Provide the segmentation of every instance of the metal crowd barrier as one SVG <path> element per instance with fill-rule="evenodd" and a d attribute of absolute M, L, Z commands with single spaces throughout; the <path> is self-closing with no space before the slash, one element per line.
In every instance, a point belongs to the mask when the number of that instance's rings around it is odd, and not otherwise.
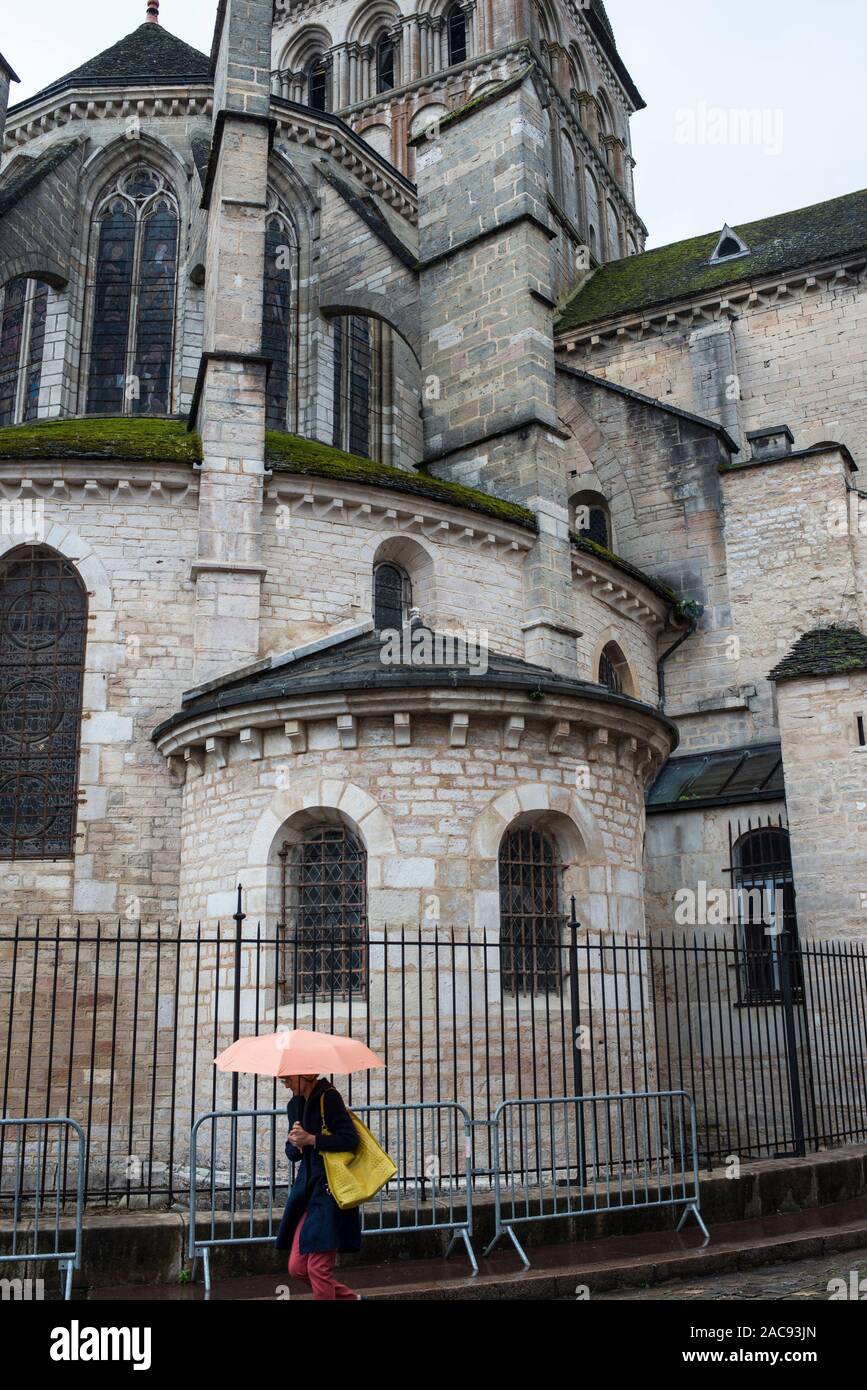
<path fill-rule="evenodd" d="M 86 1144 L 82 1127 L 67 1117 L 28 1118 L 0 1120 L 0 1225 L 6 1246 L 7 1219 L 11 1213 L 11 1248 L 0 1256 L 0 1264 L 32 1265 L 55 1262 L 61 1271 L 63 1297 L 71 1300 L 73 1272 L 81 1267 Z M 76 1163 L 76 1189 L 74 1219 L 65 1215 L 65 1176 L 70 1161 Z M 13 1281 L 3 1280 L 3 1296 L 9 1298 Z M 69 1156 L 70 1144 L 77 1145 L 77 1155 Z M 20 1290 L 11 1295 L 18 1299 Z"/>
<path fill-rule="evenodd" d="M 194 1279 L 199 1258 L 203 1263 L 205 1293 L 211 1290 L 210 1253 L 214 1248 L 273 1243 L 295 1169 L 285 1157 L 284 1146 L 288 1131 L 286 1108 L 261 1110 L 211 1111 L 197 1119 L 191 1132 L 189 1250 Z M 451 1232 L 446 1259 L 461 1240 L 475 1275 L 478 1266 L 472 1243 L 472 1168 L 471 1123 L 467 1110 L 453 1102 L 358 1106 L 353 1108 L 394 1160 L 398 1171 L 393 1181 L 361 1209 L 363 1236 L 430 1231 Z"/>
<path fill-rule="evenodd" d="M 695 1103 L 686 1091 L 659 1091 L 504 1101 L 492 1117 L 496 1234 L 483 1253 L 488 1254 L 504 1234 L 509 1237 L 526 1268 L 529 1262 L 514 1227 L 549 1220 L 652 1208 L 683 1208 L 677 1231 L 692 1213 L 708 1242 L 709 1234 L 701 1215 Z"/>

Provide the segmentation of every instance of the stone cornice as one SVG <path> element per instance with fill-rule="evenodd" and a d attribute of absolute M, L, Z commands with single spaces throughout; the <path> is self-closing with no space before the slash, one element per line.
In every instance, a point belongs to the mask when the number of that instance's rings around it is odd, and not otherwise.
<path fill-rule="evenodd" d="M 793 298 L 821 292 L 823 284 L 827 287 L 857 284 L 867 266 L 867 258 L 863 253 L 819 265 L 798 268 L 786 273 L 727 285 L 717 290 L 668 302 L 640 311 L 625 311 L 617 317 L 592 323 L 555 334 L 555 351 L 561 353 L 583 348 L 589 352 L 601 344 L 618 338 L 639 341 L 646 337 L 693 326 L 696 322 L 709 323 L 724 317 L 736 319 L 741 311 L 774 306 Z"/>
<path fill-rule="evenodd" d="M 325 520 L 358 521 L 378 526 L 389 525 L 409 536 L 420 535 L 439 544 L 455 544 L 475 550 L 506 551 L 520 556 L 532 549 L 536 536 L 522 528 L 415 494 L 404 495 L 368 484 L 360 485 L 330 477 L 326 479 L 309 475 L 276 473 L 266 474 L 265 497 L 267 503 L 290 506 L 290 515 L 309 515 Z"/>
<path fill-rule="evenodd" d="M 7 121 L 3 150 L 8 152 L 45 134 L 77 120 L 124 119 L 133 116 L 143 119 L 198 116 L 209 117 L 212 113 L 212 89 L 208 83 L 186 84 L 156 88 L 147 86 L 92 88 L 85 85 L 73 88 L 29 107 L 17 117 L 13 114 Z"/>
<path fill-rule="evenodd" d="M 192 468 L 174 463 L 154 463 L 83 460 L 0 461 L 0 501 L 16 501 L 30 497 L 47 502 L 80 502 L 89 498 L 99 502 L 127 500 L 137 505 L 163 501 L 176 505 L 198 497 L 199 478 Z"/>
<path fill-rule="evenodd" d="M 338 737 L 342 726 L 352 725 L 352 748 L 358 744 L 358 722 L 368 717 L 381 723 L 383 717 L 405 716 L 403 742 L 412 742 L 412 716 L 439 716 L 453 724 L 456 715 L 461 717 L 461 744 L 472 738 L 474 724 L 500 720 L 504 746 L 516 747 L 528 724 L 544 726 L 552 752 L 585 761 L 612 763 L 631 772 L 647 785 L 677 744 L 675 726 L 648 706 L 622 697 L 608 696 L 588 685 L 587 692 L 546 694 L 542 702 L 529 702 L 526 692 L 481 683 L 478 688 L 441 686 L 332 691 L 291 696 L 194 714 L 154 734 L 155 745 L 168 762 L 174 781 L 181 784 L 206 772 L 271 757 L 286 763 L 307 750 L 307 729 L 312 722 L 334 722 Z M 265 733 L 276 733 L 276 746 L 265 753 Z"/>
<path fill-rule="evenodd" d="M 414 185 L 374 151 L 362 144 L 363 138 L 337 117 L 315 111 L 308 107 L 271 96 L 271 111 L 276 123 L 275 144 L 282 139 L 309 146 L 329 156 L 375 195 L 380 197 L 400 215 L 413 225 L 417 223 L 417 198 Z"/>
<path fill-rule="evenodd" d="M 671 605 L 649 587 L 623 571 L 607 564 L 603 558 L 581 550 L 573 549 L 571 560 L 573 580 L 576 586 L 609 608 L 620 618 L 637 622 L 658 637 L 666 628 L 677 629 L 671 618 Z"/>

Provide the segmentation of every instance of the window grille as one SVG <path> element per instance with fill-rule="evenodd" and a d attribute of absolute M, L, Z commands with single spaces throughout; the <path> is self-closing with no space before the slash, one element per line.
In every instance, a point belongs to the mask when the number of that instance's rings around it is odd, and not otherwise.
<path fill-rule="evenodd" d="M 367 888 L 367 854 L 359 839 L 342 825 L 324 825 L 309 831 L 297 845 L 283 844 L 280 854 L 281 872 L 281 978 L 283 999 L 295 999 L 364 997 L 366 984 Z"/>
<path fill-rule="evenodd" d="M 783 1002 L 785 982 L 783 972 L 787 968 L 793 997 L 802 998 L 803 985 L 798 940 L 796 902 L 788 831 L 780 819 L 775 826 L 769 818 L 766 824 L 748 822 L 745 830 L 739 822 L 729 824 L 729 874 L 732 885 L 733 917 L 740 957 L 739 990 L 741 1002 L 747 1004 L 771 1004 Z"/>
<path fill-rule="evenodd" d="M 507 833 L 501 845 L 499 861 L 501 961 L 501 985 L 504 993 L 514 995 L 526 994 L 559 993 L 561 981 L 560 950 L 563 919 L 560 909 L 561 868 L 553 839 L 537 828 L 521 827 Z"/>

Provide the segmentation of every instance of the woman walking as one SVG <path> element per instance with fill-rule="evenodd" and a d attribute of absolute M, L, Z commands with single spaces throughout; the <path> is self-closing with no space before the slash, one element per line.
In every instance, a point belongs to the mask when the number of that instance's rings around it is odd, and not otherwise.
<path fill-rule="evenodd" d="M 358 1208 L 341 1210 L 329 1192 L 322 1152 L 354 1152 L 360 1140 L 340 1093 L 328 1081 L 315 1075 L 289 1075 L 280 1079 L 294 1094 L 287 1107 L 290 1131 L 285 1150 L 290 1162 L 298 1165 L 277 1236 L 276 1248 L 290 1251 L 288 1274 L 310 1285 L 315 1300 L 361 1300 L 361 1296 L 333 1278 L 336 1253 L 357 1252 L 361 1247 L 361 1222 Z"/>

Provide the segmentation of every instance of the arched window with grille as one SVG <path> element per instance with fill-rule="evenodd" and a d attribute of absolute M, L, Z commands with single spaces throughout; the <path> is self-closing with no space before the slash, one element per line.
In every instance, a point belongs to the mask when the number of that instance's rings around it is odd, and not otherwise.
<path fill-rule="evenodd" d="M 784 969 L 788 969 L 790 987 L 796 995 L 803 985 L 799 954 L 795 889 L 788 829 L 780 823 L 774 824 L 769 820 L 765 825 L 748 822 L 745 830 L 739 824 L 729 826 L 729 871 L 732 882 L 736 932 L 741 956 L 741 1002 L 755 1004 L 780 1003 L 784 995 Z"/>
<path fill-rule="evenodd" d="M 0 560 L 0 860 L 69 858 L 73 855 L 76 817 L 78 760 L 87 620 L 86 590 L 73 564 L 49 548 L 23 546 Z"/>
<path fill-rule="evenodd" d="M 454 3 L 447 12 L 446 21 L 447 27 L 448 61 L 450 66 L 465 62 L 468 56 L 466 18 L 460 4 Z"/>
<path fill-rule="evenodd" d="M 0 292 L 0 427 L 35 420 L 38 415 L 49 286 L 37 280 L 20 277 L 9 281 Z"/>
<path fill-rule="evenodd" d="M 376 72 L 377 92 L 381 93 L 393 89 L 395 85 L 395 50 L 394 43 L 387 33 L 383 33 L 378 40 L 376 47 Z"/>
<path fill-rule="evenodd" d="M 374 626 L 379 631 L 400 630 L 403 624 L 408 618 L 412 602 L 410 580 L 405 571 L 397 565 L 387 562 L 377 565 L 374 574 Z"/>
<path fill-rule="evenodd" d="M 599 658 L 598 683 L 606 687 L 611 693 L 635 696 L 636 692 L 634 683 L 627 659 L 618 644 L 613 641 L 606 644 Z"/>
<path fill-rule="evenodd" d="M 559 992 L 561 983 L 561 946 L 563 919 L 561 910 L 562 872 L 555 840 L 542 828 L 530 825 L 513 828 L 503 838 L 499 854 L 500 946 L 501 983 L 503 992 L 512 995 L 533 995 Z"/>
<path fill-rule="evenodd" d="M 330 1000 L 365 997 L 367 962 L 367 855 L 360 838 L 342 824 L 324 823 L 307 830 L 295 844 L 285 842 L 280 852 L 281 874 L 281 919 L 280 923 L 282 995 L 284 999 L 326 998 Z"/>
<path fill-rule="evenodd" d="M 87 360 L 87 414 L 165 415 L 171 413 L 179 243 L 179 216 L 177 202 L 161 173 L 143 164 L 121 174 L 99 202 L 94 219 L 91 271 L 91 321 L 90 348 Z"/>
<path fill-rule="evenodd" d="M 325 62 L 321 56 L 317 56 L 308 67 L 307 78 L 307 103 L 310 108 L 323 112 L 328 110 L 328 70 Z"/>
<path fill-rule="evenodd" d="M 266 224 L 266 237 L 263 305 L 263 355 L 271 359 L 267 388 L 266 419 L 267 428 L 284 431 L 295 427 L 297 332 L 298 240 L 292 221 L 272 201 Z"/>

